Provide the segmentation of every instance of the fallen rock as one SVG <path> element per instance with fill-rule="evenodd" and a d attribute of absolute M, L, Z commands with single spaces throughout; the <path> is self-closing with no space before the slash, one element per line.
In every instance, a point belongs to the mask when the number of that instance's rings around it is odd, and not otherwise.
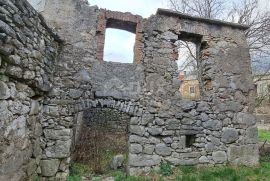
<path fill-rule="evenodd" d="M 111 162 L 111 165 L 110 165 L 112 169 L 116 170 L 117 169 L 122 167 L 124 162 L 124 156 L 122 155 L 118 155 L 114 156 Z"/>

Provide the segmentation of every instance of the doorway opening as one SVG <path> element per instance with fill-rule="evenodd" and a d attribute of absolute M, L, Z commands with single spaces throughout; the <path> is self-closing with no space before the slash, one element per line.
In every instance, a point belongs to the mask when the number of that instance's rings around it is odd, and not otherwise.
<path fill-rule="evenodd" d="M 118 170 L 126 171 L 127 160 L 128 150 L 128 127 L 130 120 L 130 116 L 117 110 L 109 108 L 92 108 L 82 112 L 81 121 L 77 127 L 75 133 L 74 149 L 72 155 L 72 163 L 83 165 L 88 169 L 87 176 L 92 175 L 93 176 L 108 173 L 113 170 Z"/>

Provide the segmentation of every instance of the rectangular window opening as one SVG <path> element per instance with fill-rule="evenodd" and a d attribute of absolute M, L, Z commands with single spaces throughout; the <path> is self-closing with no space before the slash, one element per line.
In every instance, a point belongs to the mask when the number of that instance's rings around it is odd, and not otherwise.
<path fill-rule="evenodd" d="M 191 97 L 195 97 L 196 95 L 195 86 L 190 86 L 189 89 L 189 93 Z"/>
<path fill-rule="evenodd" d="M 105 40 L 104 53 L 104 61 L 112 62 L 125 63 L 133 63 L 134 55 L 135 35 L 136 34 L 123 30 L 116 29 L 110 28 L 106 28 Z"/>
<path fill-rule="evenodd" d="M 186 147 L 188 148 L 192 147 L 195 142 L 196 136 L 197 135 L 186 135 Z"/>
<path fill-rule="evenodd" d="M 178 59 L 176 60 L 178 67 L 178 79 L 180 79 L 182 83 L 181 84 L 179 90 L 181 94 L 182 98 L 187 99 L 196 100 L 200 98 L 200 89 L 198 75 L 198 48 L 197 44 L 193 43 L 194 42 L 188 41 L 179 40 L 175 42 L 178 50 Z"/>

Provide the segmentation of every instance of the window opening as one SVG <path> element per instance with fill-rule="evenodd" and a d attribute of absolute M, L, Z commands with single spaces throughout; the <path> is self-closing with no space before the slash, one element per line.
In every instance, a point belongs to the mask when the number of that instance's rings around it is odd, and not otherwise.
<path fill-rule="evenodd" d="M 179 90 L 181 94 L 182 98 L 189 99 L 199 99 L 200 95 L 199 85 L 198 76 L 197 54 L 197 47 L 195 43 L 189 41 L 177 40 L 176 44 L 178 51 L 178 59 L 176 60 L 178 68 L 178 77 L 182 82 L 180 86 Z"/>
<path fill-rule="evenodd" d="M 192 147 L 195 142 L 196 136 L 197 135 L 186 135 L 186 147 L 188 148 Z"/>
<path fill-rule="evenodd" d="M 189 88 L 189 92 L 190 96 L 194 97 L 196 93 L 195 92 L 195 87 L 194 86 L 190 86 Z"/>
<path fill-rule="evenodd" d="M 115 29 L 111 28 L 107 28 L 106 30 L 105 39 L 104 56 L 104 60 L 107 61 L 111 62 L 128 63 L 133 63 L 134 55 L 135 35 L 136 34 L 123 30 Z"/>

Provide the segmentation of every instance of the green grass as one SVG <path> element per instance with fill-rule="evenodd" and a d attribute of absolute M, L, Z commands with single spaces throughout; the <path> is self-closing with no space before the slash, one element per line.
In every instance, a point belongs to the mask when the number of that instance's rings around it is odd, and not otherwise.
<path fill-rule="evenodd" d="M 81 181 L 81 179 L 80 175 L 70 175 L 67 177 L 67 181 Z"/>
<path fill-rule="evenodd" d="M 261 158 L 261 165 L 257 167 L 248 167 L 242 166 L 236 167 L 230 166 L 208 167 L 183 166 L 172 168 L 172 171 L 167 175 L 162 174 L 161 168 L 162 170 L 164 166 L 160 166 L 160 171 L 155 173 L 146 175 L 143 177 L 138 177 L 138 180 L 134 181 L 146 181 L 143 179 L 149 179 L 149 181 L 270 181 L 270 156 Z M 167 164 L 165 171 L 168 167 Z M 121 181 L 123 180 L 118 180 Z"/>
<path fill-rule="evenodd" d="M 247 167 L 243 166 L 235 167 L 231 166 L 209 167 L 182 166 L 174 168 L 172 175 L 168 177 L 165 177 L 161 175 L 160 175 L 159 179 L 157 176 L 151 175 L 152 179 L 150 180 L 157 181 L 163 180 L 166 181 L 269 181 L 270 179 L 270 155 L 267 159 L 266 157 L 261 161 L 261 165 L 257 167 Z M 148 177 L 146 176 L 146 178 L 150 178 Z"/>
<path fill-rule="evenodd" d="M 258 130 L 258 139 L 261 141 L 266 141 L 264 140 L 270 141 L 270 130 Z"/>
<path fill-rule="evenodd" d="M 117 172 L 113 172 L 112 175 L 114 177 L 115 181 L 152 181 L 149 179 L 141 177 L 129 176 L 128 176 L 124 173 L 120 171 L 115 171 Z"/>
<path fill-rule="evenodd" d="M 68 176 L 67 181 L 81 181 L 81 176 L 87 173 L 90 173 L 91 172 L 91 168 L 87 165 L 86 165 L 79 163 L 71 163 L 70 171 L 70 175 Z"/>
<path fill-rule="evenodd" d="M 79 163 L 71 163 L 71 172 L 77 174 L 81 175 L 86 173 L 91 172 L 91 167 L 87 165 Z"/>
<path fill-rule="evenodd" d="M 114 177 L 115 181 L 270 181 L 270 156 L 261 157 L 260 166 L 254 167 L 249 167 L 241 166 L 237 167 L 229 166 L 207 167 L 185 166 L 174 167 L 167 163 L 162 163 L 160 167 L 159 171 L 153 171 L 148 174 L 143 175 L 135 177 L 136 176 L 127 176 L 124 172 L 120 171 L 114 171 L 105 176 L 107 177 L 111 176 Z M 80 181 L 80 174 L 84 174 L 89 171 L 89 167 L 85 166 L 81 164 L 76 164 L 72 163 L 71 173 L 67 181 Z M 99 181 L 103 179 L 98 179 L 95 181 Z"/>
<path fill-rule="evenodd" d="M 41 180 L 37 177 L 35 177 L 31 180 L 34 181 L 39 181 Z"/>

